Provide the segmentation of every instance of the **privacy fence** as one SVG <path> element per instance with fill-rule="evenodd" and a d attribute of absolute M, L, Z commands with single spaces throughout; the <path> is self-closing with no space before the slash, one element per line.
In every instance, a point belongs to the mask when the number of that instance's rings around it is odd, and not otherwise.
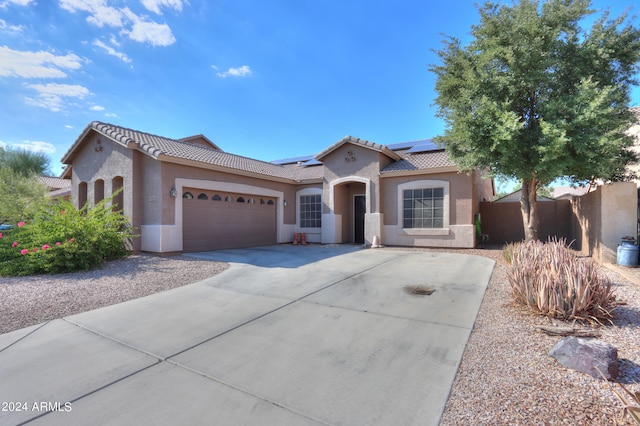
<path fill-rule="evenodd" d="M 638 217 L 638 192 L 636 184 L 631 182 L 625 182 L 600 186 L 598 189 L 580 197 L 573 197 L 572 201 L 566 200 L 538 201 L 538 206 L 540 221 L 539 236 L 543 241 L 550 237 L 564 238 L 574 243 L 572 247 L 582 254 L 591 256 L 597 262 L 616 263 L 617 247 L 623 237 L 628 236 L 637 237 Z M 501 244 L 520 241 L 524 239 L 523 225 L 519 202 L 504 202 L 500 203 L 482 202 L 480 206 L 483 233 L 489 234 L 489 244 Z"/>

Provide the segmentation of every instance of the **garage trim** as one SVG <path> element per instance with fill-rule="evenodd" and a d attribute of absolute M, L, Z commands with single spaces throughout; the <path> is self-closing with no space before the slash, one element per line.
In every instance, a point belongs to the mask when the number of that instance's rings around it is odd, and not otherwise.
<path fill-rule="evenodd" d="M 272 197 L 277 199 L 276 206 L 276 236 L 278 244 L 284 241 L 282 234 L 284 218 L 283 209 L 284 192 L 251 185 L 217 181 L 213 181 L 179 178 L 175 178 L 175 187 L 177 191 L 177 195 L 175 199 L 175 234 L 173 240 L 179 247 L 178 251 L 183 251 L 183 208 L 182 195 L 184 187 L 208 190 L 236 193 L 241 193 L 249 195 Z"/>

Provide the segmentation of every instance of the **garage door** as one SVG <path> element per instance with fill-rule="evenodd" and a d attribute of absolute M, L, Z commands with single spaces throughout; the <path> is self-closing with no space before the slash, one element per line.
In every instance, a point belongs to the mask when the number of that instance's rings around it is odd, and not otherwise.
<path fill-rule="evenodd" d="M 276 244 L 276 198 L 233 193 L 216 192 L 185 188 L 183 192 L 183 251 L 189 252 L 248 247 Z"/>

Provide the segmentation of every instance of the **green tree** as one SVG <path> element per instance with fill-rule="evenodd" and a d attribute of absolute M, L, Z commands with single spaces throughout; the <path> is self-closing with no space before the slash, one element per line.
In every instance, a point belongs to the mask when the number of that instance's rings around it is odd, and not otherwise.
<path fill-rule="evenodd" d="M 577 183 L 595 179 L 614 180 L 624 177 L 626 165 L 635 159 L 629 148 L 634 140 L 624 133 L 636 119 L 629 109 L 631 85 L 635 85 L 640 57 L 640 31 L 628 22 L 626 14 L 612 20 L 607 10 L 587 29 L 583 28 L 586 18 L 595 13 L 587 0 L 550 0 L 543 3 L 533 0 L 522 0 L 507 5 L 488 2 L 479 7 L 480 23 L 471 28 L 472 39 L 466 47 L 455 37 L 446 37 L 443 48 L 436 51 L 442 63 L 429 68 L 438 76 L 436 82 L 438 113 L 446 122 L 446 132 L 439 140 L 446 145 L 447 152 L 462 169 L 477 167 L 490 168 L 494 174 L 522 181 L 521 209 L 526 240 L 538 239 L 537 190 L 557 178 L 564 176 Z"/>
<path fill-rule="evenodd" d="M 26 176 L 13 170 L 9 167 L 0 165 L 0 223 L 6 221 L 14 224 L 20 221 L 25 221 L 31 219 L 40 208 L 48 202 L 46 195 L 46 187 L 38 181 L 37 175 L 33 174 Z"/>
<path fill-rule="evenodd" d="M 32 218 L 37 210 L 47 203 L 45 186 L 39 182 L 38 177 L 43 174 L 49 172 L 50 159 L 44 154 L 21 149 L 5 149 L 0 146 L 0 201 L 0 222 L 6 221 L 14 223 Z"/>
<path fill-rule="evenodd" d="M 34 174 L 41 175 L 49 172 L 50 164 L 50 159 L 43 153 L 30 151 L 23 149 L 5 149 L 0 146 L 0 167 L 6 166 L 15 172 L 24 176 L 28 176 Z"/>

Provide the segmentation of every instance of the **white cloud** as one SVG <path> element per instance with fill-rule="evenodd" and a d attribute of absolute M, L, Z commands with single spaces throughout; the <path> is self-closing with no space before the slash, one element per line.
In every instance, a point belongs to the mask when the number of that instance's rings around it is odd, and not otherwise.
<path fill-rule="evenodd" d="M 123 11 L 107 5 L 107 0 L 60 0 L 59 4 L 61 8 L 70 12 L 74 13 L 79 11 L 88 12 L 89 16 L 86 18 L 88 22 L 99 27 L 107 26 L 112 27 L 119 28 L 124 26 L 123 19 Z"/>
<path fill-rule="evenodd" d="M 103 49 L 107 52 L 107 54 L 114 56 L 126 63 L 131 63 L 132 61 L 127 55 L 121 52 L 117 51 L 112 47 L 107 45 L 103 42 L 99 40 L 95 40 L 93 43 L 94 45 Z"/>
<path fill-rule="evenodd" d="M 91 109 L 89 110 L 98 112 L 101 111 L 105 111 L 105 108 L 101 106 L 97 105 L 95 105 L 89 108 Z"/>
<path fill-rule="evenodd" d="M 68 129 L 72 129 L 75 127 L 71 125 L 66 124 L 68 125 L 63 126 Z"/>
<path fill-rule="evenodd" d="M 4 1 L 0 1 L 0 8 L 6 8 L 8 5 L 13 4 L 20 6 L 27 6 L 36 0 L 6 0 Z"/>
<path fill-rule="evenodd" d="M 81 68 L 81 58 L 72 53 L 62 56 L 58 56 L 50 52 L 41 51 L 37 52 L 21 51 L 13 50 L 6 46 L 0 46 L 0 77 L 46 78 L 63 78 L 67 76 L 63 69 L 72 70 Z"/>
<path fill-rule="evenodd" d="M 122 29 L 121 33 L 127 35 L 130 39 L 142 43 L 148 43 L 154 46 L 169 46 L 177 41 L 170 27 L 166 24 L 161 24 L 132 12 L 128 7 L 116 8 L 109 5 L 109 0 L 60 0 L 60 7 L 72 13 L 81 12 L 88 12 L 87 22 L 98 27 L 108 26 Z M 153 0 L 144 5 L 160 11 L 159 6 L 167 6 L 181 11 L 183 0 Z M 113 46 L 117 44 L 112 41 Z"/>
<path fill-rule="evenodd" d="M 243 77 L 251 75 L 252 71 L 249 66 L 245 65 L 237 68 L 230 68 L 224 72 L 217 73 L 218 76 L 223 78 L 230 77 Z M 215 66 L 211 66 L 216 70 Z"/>
<path fill-rule="evenodd" d="M 79 85 L 57 84 L 52 83 L 48 84 L 30 84 L 25 86 L 38 92 L 38 96 L 35 98 L 25 97 L 26 102 L 32 105 L 45 108 L 55 112 L 62 110 L 64 106 L 64 99 L 68 98 L 83 99 L 92 93 L 85 87 Z"/>
<path fill-rule="evenodd" d="M 22 32 L 25 28 L 24 26 L 20 25 L 11 25 L 7 24 L 7 22 L 2 19 L 0 19 L 0 31 L 4 32 L 5 33 L 13 33 L 17 34 Z"/>
<path fill-rule="evenodd" d="M 12 144 L 12 147 L 18 148 L 34 152 L 40 152 L 44 153 L 49 154 L 56 152 L 56 147 L 50 143 L 41 141 L 22 141 L 24 142 Z"/>
<path fill-rule="evenodd" d="M 5 148 L 7 147 L 7 143 L 6 143 L 2 141 L 0 141 L 0 148 Z"/>
<path fill-rule="evenodd" d="M 146 9 L 159 15 L 163 14 L 160 9 L 161 6 L 174 9 L 179 12 L 182 12 L 183 3 L 186 3 L 181 0 L 142 0 L 142 3 Z"/>
<path fill-rule="evenodd" d="M 132 40 L 143 43 L 148 43 L 154 46 L 168 46 L 173 44 L 176 40 L 170 28 L 167 24 L 159 24 L 153 21 L 147 21 L 136 15 L 128 9 L 126 9 L 125 14 L 133 23 L 132 29 L 129 31 L 122 31 L 127 34 Z"/>
<path fill-rule="evenodd" d="M 106 112 L 105 117 L 117 117 L 117 114 L 113 113 L 107 113 Z"/>

